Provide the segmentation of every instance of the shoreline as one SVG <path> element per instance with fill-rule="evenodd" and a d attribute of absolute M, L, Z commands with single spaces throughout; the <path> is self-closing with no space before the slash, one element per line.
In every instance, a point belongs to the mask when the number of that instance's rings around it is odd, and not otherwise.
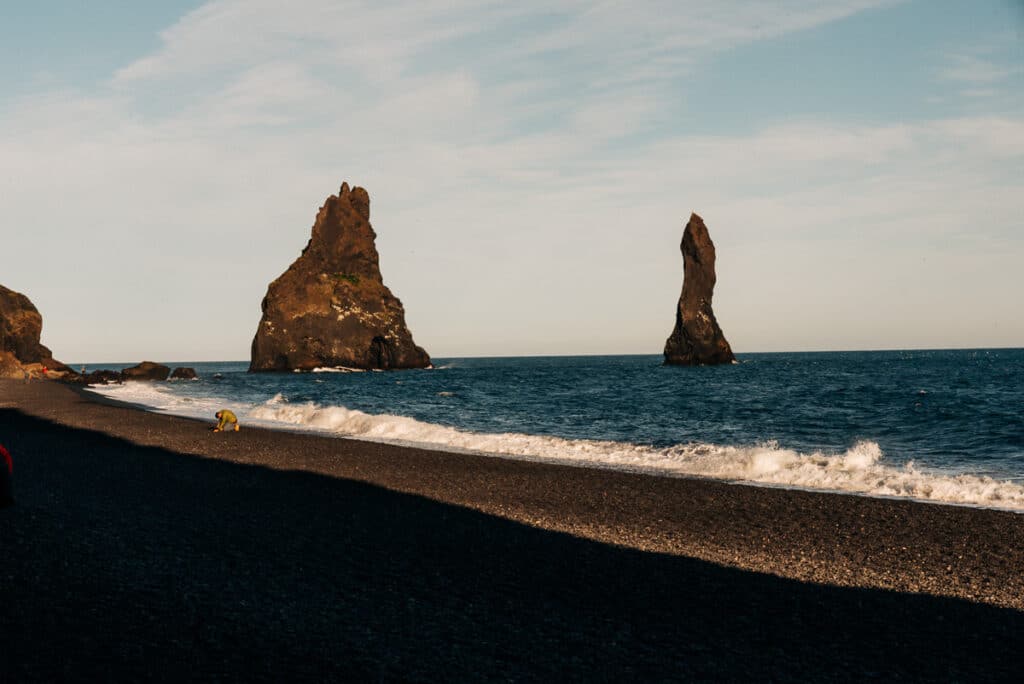
<path fill-rule="evenodd" d="M 45 669 L 46 631 L 57 628 L 37 613 L 40 602 L 83 628 L 57 640 L 76 653 L 89 630 L 190 629 L 203 616 L 189 649 L 209 630 L 220 640 L 248 632 L 237 617 L 258 602 L 261 629 L 296 648 L 311 634 L 338 633 L 349 654 L 375 654 L 366 670 L 343 658 L 327 669 L 390 678 L 516 673 L 527 680 L 562 671 L 546 669 L 543 643 L 588 656 L 595 675 L 617 672 L 656 642 L 667 652 L 647 655 L 662 665 L 643 672 L 788 676 L 829 671 L 829 663 L 847 663 L 835 675 L 884 671 L 915 677 L 1011 673 L 1024 638 L 1024 517 L 1008 511 L 647 475 L 446 452 L 243 426 L 241 433 L 210 433 L 210 423 L 110 403 L 57 383 L 0 383 L 0 439 L 15 457 L 14 507 L 0 511 L 0 551 L 14 579 L 0 589 L 0 626 L 20 640 L 31 666 Z M 423 629 L 401 637 L 402 647 L 428 660 L 399 657 L 389 666 L 380 630 L 403 633 L 406 623 Z M 869 661 L 901 639 L 921 652 L 885 652 L 883 667 Z M 477 669 L 464 669 L 450 650 L 454 638 Z M 96 601 L 113 608 L 113 627 L 88 607 Z M 766 642 L 797 654 L 794 661 L 778 661 Z M 23 661 L 7 661 L 7 670 L 33 680 Z M 155 610 L 167 623 L 137 624 Z M 154 595 L 144 588 L 154 583 L 166 588 Z M 251 675 L 257 664 L 235 664 Z M 603 648 L 610 638 L 625 651 Z M 80 566 L 100 579 L 78 576 Z"/>
<path fill-rule="evenodd" d="M 722 478 L 706 475 L 672 472 L 638 466 L 615 465 L 600 461 L 579 462 L 568 459 L 561 460 L 547 457 L 478 451 L 471 449 L 431 443 L 420 443 L 337 434 L 326 430 L 283 424 L 276 426 L 247 424 L 247 428 L 325 438 L 346 440 L 374 445 L 378 444 L 400 448 L 538 464 L 572 468 L 591 469 L 647 477 L 691 480 L 739 486 L 830 495 L 860 497 L 885 501 L 904 501 L 921 504 L 960 507 L 1024 515 L 1024 509 L 974 503 L 947 501 L 906 496 L 878 494 L 856 491 Z M 76 392 L 91 400 L 119 407 L 203 423 L 210 422 L 203 418 L 162 411 L 144 404 L 116 399 L 93 391 L 91 386 L 83 387 L 68 385 Z M 1020 478 L 1011 478 L 1005 481 L 1024 480 Z"/>
<path fill-rule="evenodd" d="M 914 470 L 921 476 L 932 480 L 928 486 L 913 484 L 927 492 L 918 496 L 906 493 L 890 494 L 853 487 L 844 488 L 815 484 L 805 485 L 786 482 L 729 477 L 655 465 L 641 465 L 605 460 L 595 456 L 572 457 L 524 452 L 490 450 L 429 441 L 421 442 L 371 437 L 360 434 L 345 434 L 303 423 L 292 423 L 251 417 L 245 421 L 248 426 L 271 431 L 347 440 L 413 449 L 574 468 L 594 469 L 650 477 L 698 480 L 732 485 L 832 495 L 862 497 L 887 501 L 902 501 L 1008 512 L 1024 516 L 1024 492 L 1018 491 L 992 496 L 991 491 L 985 492 L 985 501 L 969 500 L 965 494 L 958 492 L 959 498 L 940 495 L 936 498 L 929 498 L 931 488 L 941 491 L 944 485 L 964 477 L 973 481 L 971 486 L 982 489 L 1018 486 L 1024 490 L 1024 478 L 924 467 Z M 96 400 L 152 413 L 203 422 L 208 418 L 153 407 L 145 403 L 115 398 L 91 386 L 72 386 L 74 390 Z M 576 443 L 615 444 L 606 440 L 524 433 L 512 436 L 526 438 L 557 439 L 570 451 Z M 901 472 L 899 464 L 886 463 L 890 477 Z M 477 433 L 450 426 L 443 426 L 465 436 L 472 436 Z M 862 443 L 874 445 L 871 439 L 848 448 L 847 453 Z M 643 445 L 621 443 L 626 448 L 637 448 Z M 902 483 L 886 483 L 890 489 L 898 488 Z M 371 419 L 385 416 L 366 414 Z M 826 458 L 835 458 L 837 454 L 826 454 Z M 999 500 L 1015 502 L 1001 505 Z"/>

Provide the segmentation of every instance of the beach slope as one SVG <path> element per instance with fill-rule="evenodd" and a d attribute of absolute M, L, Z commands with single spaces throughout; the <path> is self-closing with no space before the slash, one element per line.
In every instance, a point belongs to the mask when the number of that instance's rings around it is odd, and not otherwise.
<path fill-rule="evenodd" d="M 214 434 L 202 423 L 99 402 L 60 384 L 0 383 L 0 441 L 13 453 L 15 506 L 0 511 L 0 681 L 136 679 L 319 680 L 344 678 L 422 680 L 865 679 L 997 680 L 1017 678 L 1024 639 L 1024 516 L 1008 512 L 615 473 L 245 428 L 239 433 Z"/>

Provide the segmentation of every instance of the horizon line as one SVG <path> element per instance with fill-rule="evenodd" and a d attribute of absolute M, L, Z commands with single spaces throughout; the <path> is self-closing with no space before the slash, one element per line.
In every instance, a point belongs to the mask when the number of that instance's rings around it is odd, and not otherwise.
<path fill-rule="evenodd" d="M 914 352 L 969 351 L 1024 351 L 1024 346 L 996 346 L 994 347 L 930 347 L 916 348 L 904 347 L 861 349 L 821 349 L 736 352 L 737 357 L 744 355 L 793 354 L 824 354 Z M 435 359 L 507 359 L 530 358 L 590 358 L 613 357 L 662 357 L 664 352 L 646 352 L 640 353 L 625 353 L 539 354 L 457 355 L 443 355 L 430 358 Z M 151 358 L 141 361 L 86 361 L 64 362 L 67 366 L 86 365 L 120 365 L 129 364 L 133 365 L 146 361 L 153 362 Z M 155 361 L 166 364 L 201 363 L 250 363 L 250 359 L 218 360 L 193 360 Z"/>

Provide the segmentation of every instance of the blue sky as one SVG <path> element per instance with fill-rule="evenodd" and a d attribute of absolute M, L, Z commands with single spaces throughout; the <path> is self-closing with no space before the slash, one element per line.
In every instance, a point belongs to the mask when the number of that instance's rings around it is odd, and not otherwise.
<path fill-rule="evenodd" d="M 345 180 L 369 189 L 385 282 L 404 301 L 414 338 L 434 356 L 659 352 L 671 329 L 682 276 L 678 240 L 690 211 L 702 214 L 719 249 L 715 311 L 736 352 L 1024 345 L 1024 191 L 1024 4 L 1018 0 L 951 1 L 827 0 L 509 3 L 454 0 L 418 3 L 239 0 L 149 3 L 47 1 L 0 9 L 0 231 L 0 283 L 28 294 L 44 314 L 44 340 L 59 358 L 77 361 L 246 359 L 266 286 L 299 254 L 319 206 Z"/>

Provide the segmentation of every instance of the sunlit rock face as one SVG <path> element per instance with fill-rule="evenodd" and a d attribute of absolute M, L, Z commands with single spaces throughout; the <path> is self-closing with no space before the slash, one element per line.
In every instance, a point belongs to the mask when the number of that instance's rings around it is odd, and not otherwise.
<path fill-rule="evenodd" d="M 42 316 L 29 299 L 24 295 L 0 285 L 0 371 L 6 376 L 21 377 L 22 367 L 33 366 L 44 367 L 50 370 L 64 371 L 68 370 L 66 366 L 53 358 L 50 350 L 40 343 L 42 327 Z"/>
<path fill-rule="evenodd" d="M 344 183 L 337 195 L 330 195 L 320 209 L 313 226 L 311 238 L 299 258 L 279 277 L 270 284 L 262 305 L 262 316 L 252 344 L 250 371 L 310 370 L 320 367 L 342 367 L 362 369 L 403 369 L 429 367 L 430 356 L 415 344 L 406 323 L 403 305 L 383 283 L 375 241 L 376 235 L 369 221 L 369 196 L 365 189 Z"/>
<path fill-rule="evenodd" d="M 675 327 L 666 343 L 664 353 L 666 365 L 710 365 L 732 363 L 735 359 L 731 348 L 718 324 L 712 309 L 712 299 L 716 278 L 715 268 L 716 252 L 707 229 L 701 217 L 694 213 L 685 227 L 681 245 L 684 264 L 684 279 L 682 291 L 677 307 Z"/>

